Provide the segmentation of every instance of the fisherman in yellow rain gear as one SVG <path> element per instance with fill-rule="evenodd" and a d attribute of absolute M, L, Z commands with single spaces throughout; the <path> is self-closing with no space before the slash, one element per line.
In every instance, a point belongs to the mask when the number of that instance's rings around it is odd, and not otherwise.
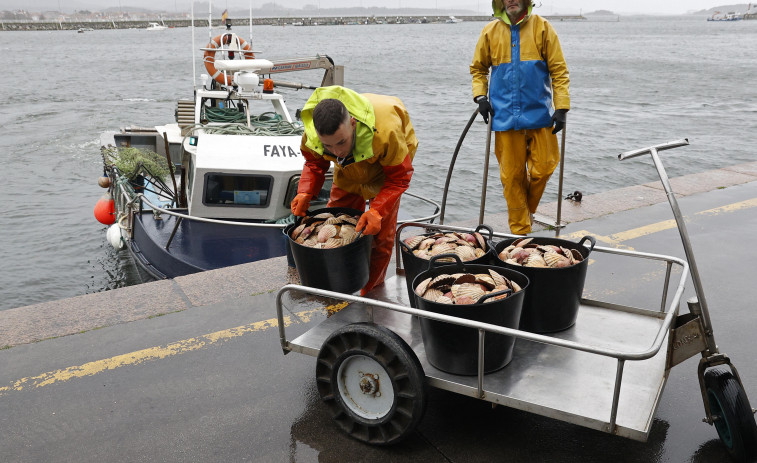
<path fill-rule="evenodd" d="M 564 128 L 567 112 L 570 107 L 568 70 L 556 32 L 548 21 L 532 13 L 532 0 L 492 0 L 495 20 L 486 25 L 480 35 L 470 67 L 474 99 L 485 122 L 492 116 L 492 129 L 495 133 L 495 153 L 499 163 L 501 179 L 508 208 L 510 231 L 515 234 L 527 234 L 531 232 L 532 219 L 549 179 L 559 162 L 560 157 L 556 134 Z"/>
<path fill-rule="evenodd" d="M 298 193 L 290 205 L 294 216 L 305 216 L 311 199 L 321 190 L 330 164 L 334 162 L 334 179 L 327 207 L 344 207 L 365 211 L 366 200 L 370 201 L 368 210 L 363 213 L 355 229 L 367 235 L 374 235 L 370 259 L 369 280 L 361 291 L 361 296 L 383 282 L 392 253 L 401 194 L 408 188 L 413 172 L 412 162 L 418 143 L 408 113 L 400 99 L 390 96 L 371 94 L 359 94 L 340 85 L 316 89 L 304 106 L 301 115 L 305 130 L 300 148 L 305 160 L 298 188 Z"/>

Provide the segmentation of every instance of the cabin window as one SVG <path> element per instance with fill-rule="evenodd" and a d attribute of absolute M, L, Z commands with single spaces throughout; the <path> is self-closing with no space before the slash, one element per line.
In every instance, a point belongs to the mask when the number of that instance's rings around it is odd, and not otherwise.
<path fill-rule="evenodd" d="M 268 207 L 271 189 L 273 184 L 273 177 L 264 175 L 249 175 L 217 173 L 207 173 L 205 177 L 203 204 L 210 206 L 255 207 Z"/>
<path fill-rule="evenodd" d="M 325 206 L 329 199 L 333 180 L 333 174 L 327 173 L 324 184 L 316 198 L 311 199 L 311 208 L 318 206 Z M 290 179 L 284 203 L 284 207 L 290 207 L 291 202 L 297 194 L 297 190 L 300 178 L 300 175 L 295 175 Z"/>

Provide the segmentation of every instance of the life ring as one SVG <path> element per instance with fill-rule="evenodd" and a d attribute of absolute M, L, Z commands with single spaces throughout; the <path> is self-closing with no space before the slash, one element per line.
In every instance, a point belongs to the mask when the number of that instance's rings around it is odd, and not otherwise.
<path fill-rule="evenodd" d="M 233 59 L 235 52 L 241 51 L 243 55 L 244 59 L 254 59 L 254 54 L 251 50 L 250 44 L 240 37 L 232 33 L 224 33 L 213 38 L 207 46 L 208 50 L 205 51 L 203 60 L 205 64 L 206 69 L 215 81 L 223 85 L 231 85 L 232 75 L 226 74 L 222 71 L 217 70 L 214 64 L 215 60 L 215 53 L 221 49 L 229 54 L 229 59 Z M 229 49 L 222 46 L 227 46 L 237 39 L 239 44 L 239 49 Z"/>

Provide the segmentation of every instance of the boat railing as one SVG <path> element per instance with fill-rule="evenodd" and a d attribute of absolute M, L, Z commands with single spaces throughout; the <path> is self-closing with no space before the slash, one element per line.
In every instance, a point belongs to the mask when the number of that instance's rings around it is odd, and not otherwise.
<path fill-rule="evenodd" d="M 128 216 L 128 223 L 127 227 L 130 234 L 133 228 L 133 214 L 138 210 L 143 210 L 145 206 L 152 210 L 153 214 L 159 216 L 164 214 L 176 217 L 181 220 L 186 220 L 226 225 L 263 228 L 276 228 L 283 229 L 289 224 L 287 223 L 245 222 L 192 216 L 174 209 L 160 206 L 155 204 L 142 193 L 135 192 L 127 182 L 116 182 L 119 193 L 115 199 L 118 204 L 117 210 L 129 211 L 124 215 Z M 410 196 L 434 207 L 434 212 L 424 217 L 398 220 L 398 225 L 408 222 L 432 223 L 441 214 L 441 206 L 435 201 L 407 191 L 403 195 Z M 125 216 L 117 218 L 120 224 L 125 220 Z"/>

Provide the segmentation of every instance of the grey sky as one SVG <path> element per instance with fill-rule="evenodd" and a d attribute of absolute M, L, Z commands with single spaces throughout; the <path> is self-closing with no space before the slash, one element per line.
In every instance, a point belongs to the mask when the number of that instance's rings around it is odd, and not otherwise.
<path fill-rule="evenodd" d="M 727 3 L 715 0 L 542 0 L 535 0 L 542 5 L 536 11 L 542 14 L 568 14 L 587 13 L 600 9 L 609 10 L 618 14 L 681 14 L 719 6 Z M 464 9 L 489 14 L 491 10 L 490 0 L 251 0 L 214 0 L 213 4 L 214 8 L 241 8 L 248 9 L 251 3 L 254 9 L 266 3 L 274 3 L 278 6 L 290 8 L 300 8 L 308 4 L 326 8 L 356 6 L 367 7 L 371 6 L 395 8 Z M 21 8 L 28 9 L 35 3 L 52 7 L 58 6 L 67 13 L 77 9 L 93 8 L 97 4 L 96 10 L 108 7 L 132 6 L 171 11 L 188 11 L 191 4 L 189 0 L 39 0 L 31 4 L 26 0 L 0 0 L 0 10 Z"/>

